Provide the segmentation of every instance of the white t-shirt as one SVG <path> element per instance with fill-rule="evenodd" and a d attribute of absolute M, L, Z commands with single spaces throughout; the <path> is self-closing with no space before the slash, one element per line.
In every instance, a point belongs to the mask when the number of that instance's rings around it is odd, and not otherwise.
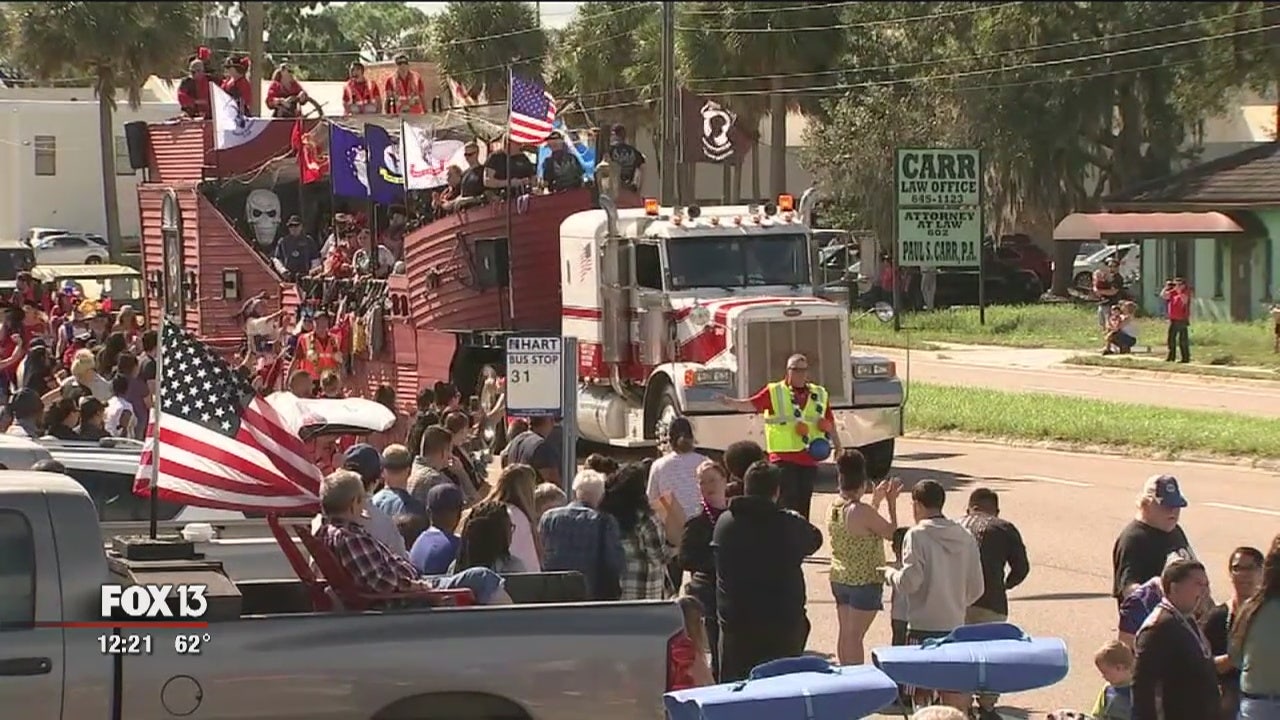
<path fill-rule="evenodd" d="M 114 396 L 106 403 L 104 426 L 108 433 L 116 437 L 127 436 L 133 436 L 137 421 L 137 415 L 131 403 L 119 396 Z M 125 411 L 129 413 L 130 417 L 126 425 L 122 427 Z"/>
<path fill-rule="evenodd" d="M 511 556 L 519 561 L 524 567 L 526 572 L 541 573 L 541 567 L 533 535 L 532 527 L 529 519 L 522 510 L 512 504 L 506 504 L 509 517 L 513 526 L 512 539 L 509 551 Z"/>
<path fill-rule="evenodd" d="M 686 518 L 694 517 L 702 512 L 701 497 L 695 470 L 709 458 L 695 451 L 687 453 L 671 453 L 660 458 L 652 464 L 648 484 L 647 493 L 650 500 L 655 502 L 662 494 L 671 493 L 680 506 Z"/>

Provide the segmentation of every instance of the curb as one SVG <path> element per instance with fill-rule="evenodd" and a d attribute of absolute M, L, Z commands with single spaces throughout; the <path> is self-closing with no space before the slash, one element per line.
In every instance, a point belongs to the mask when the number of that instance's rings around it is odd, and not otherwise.
<path fill-rule="evenodd" d="M 902 437 L 915 440 L 927 440 L 973 442 L 998 446 L 1048 450 L 1079 454 L 1088 453 L 1107 456 L 1164 461 L 1172 461 L 1231 466 L 1280 472 L 1280 458 L 1253 458 L 1205 453 L 1176 453 L 1148 447 L 1136 446 L 1101 445 L 1048 440 L 1032 440 L 1004 437 L 997 437 L 958 432 L 924 432 L 908 431 Z"/>

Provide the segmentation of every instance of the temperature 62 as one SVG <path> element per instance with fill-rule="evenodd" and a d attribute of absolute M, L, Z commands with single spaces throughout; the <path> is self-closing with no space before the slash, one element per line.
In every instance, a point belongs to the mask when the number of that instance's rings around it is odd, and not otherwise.
<path fill-rule="evenodd" d="M 205 644 L 210 641 L 210 635 L 207 633 L 203 634 L 182 634 L 174 636 L 174 649 L 177 654 L 182 655 L 200 655 Z"/>

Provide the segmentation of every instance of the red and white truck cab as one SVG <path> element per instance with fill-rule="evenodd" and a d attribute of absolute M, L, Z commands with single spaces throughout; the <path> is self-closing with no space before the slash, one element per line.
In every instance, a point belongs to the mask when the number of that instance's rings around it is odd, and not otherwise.
<path fill-rule="evenodd" d="M 743 439 L 763 440 L 763 423 L 758 415 L 728 410 L 719 400 L 721 396 L 747 397 L 783 375 L 787 357 L 798 352 L 808 356 L 812 380 L 828 388 L 842 445 L 863 450 L 875 475 L 886 474 L 892 461 L 894 440 L 901 432 L 904 389 L 892 361 L 850 354 L 850 315 L 845 306 L 815 297 L 814 253 L 806 220 L 815 196 L 811 189 L 797 205 L 790 195 L 760 206 L 662 207 L 650 199 L 640 209 L 619 209 L 603 196 L 600 209 L 578 212 L 562 222 L 560 236 L 564 335 L 578 337 L 580 389 L 577 422 L 582 438 L 629 448 L 654 444 L 665 424 L 678 415 L 690 418 L 700 447 L 717 451 Z"/>

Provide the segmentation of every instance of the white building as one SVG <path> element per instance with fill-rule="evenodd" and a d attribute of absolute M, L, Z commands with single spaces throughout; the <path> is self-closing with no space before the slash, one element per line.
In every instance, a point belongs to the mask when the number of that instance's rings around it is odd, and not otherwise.
<path fill-rule="evenodd" d="M 106 226 L 99 140 L 98 102 L 91 88 L 0 88 L 0 185 L 6 190 L 0 201 L 0 238 L 18 238 L 31 227 L 55 227 L 106 235 Z M 135 112 L 122 100 L 114 115 L 114 150 L 122 237 L 135 240 L 141 234 L 136 185 L 141 175 L 130 168 L 123 127 L 131 121 L 160 121 L 176 116 L 179 110 L 175 102 L 167 102 L 149 89 L 143 92 L 143 105 Z"/>

